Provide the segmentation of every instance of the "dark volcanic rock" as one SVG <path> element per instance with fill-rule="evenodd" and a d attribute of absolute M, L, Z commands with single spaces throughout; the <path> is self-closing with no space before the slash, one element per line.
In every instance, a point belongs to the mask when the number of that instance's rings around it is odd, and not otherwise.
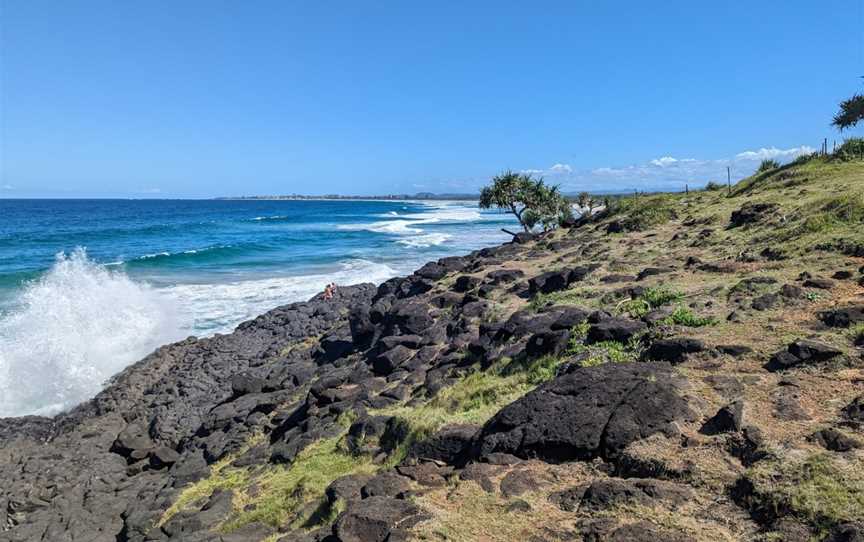
<path fill-rule="evenodd" d="M 719 409 L 717 413 L 706 422 L 701 429 L 701 432 L 711 435 L 728 432 L 740 431 L 744 424 L 744 402 L 741 400 L 737 400 Z"/>
<path fill-rule="evenodd" d="M 557 356 L 567 351 L 569 345 L 570 335 L 570 331 L 566 329 L 544 332 L 533 335 L 529 340 L 526 346 L 526 354 L 532 357 L 538 357 L 546 355 L 552 355 Z"/>
<path fill-rule="evenodd" d="M 845 452 L 862 447 L 862 442 L 848 436 L 833 428 L 826 428 L 815 433 L 809 437 L 809 440 L 816 443 L 829 450 L 837 452 Z"/>
<path fill-rule="evenodd" d="M 638 273 L 637 278 L 638 281 L 641 281 L 650 276 L 654 276 L 662 274 L 666 274 L 675 270 L 667 267 L 650 267 L 644 269 Z"/>
<path fill-rule="evenodd" d="M 803 287 L 822 289 L 828 290 L 834 288 L 835 284 L 831 279 L 821 278 L 815 277 L 805 280 L 803 283 Z"/>
<path fill-rule="evenodd" d="M 539 293 L 546 294 L 566 289 L 570 283 L 569 279 L 570 271 L 565 269 L 565 270 L 545 272 L 533 278 L 529 279 L 529 291 L 532 295 Z"/>
<path fill-rule="evenodd" d="M 475 425 L 455 425 L 444 427 L 432 436 L 411 446 L 408 456 L 421 459 L 439 461 L 451 465 L 461 465 L 466 458 L 471 446 L 473 438 L 477 434 L 479 427 Z"/>
<path fill-rule="evenodd" d="M 523 278 L 524 276 L 524 272 L 517 269 L 503 269 L 490 272 L 486 275 L 485 280 L 488 283 L 492 285 L 499 285 L 514 282 Z"/>
<path fill-rule="evenodd" d="M 660 503 L 664 503 L 668 506 L 677 506 L 694 497 L 694 491 L 689 487 L 669 482 L 651 479 L 604 479 L 595 481 L 586 487 L 576 508 L 582 511 L 597 511 L 624 504 L 650 506 L 654 506 Z"/>
<path fill-rule="evenodd" d="M 202 509 L 179 513 L 159 529 L 153 527 L 175 498 L 177 490 L 208 475 L 209 464 L 231 452 L 240 452 L 259 423 L 270 423 L 265 414 L 279 408 L 272 421 L 280 431 L 279 445 L 301 447 L 298 439 L 304 431 L 310 439 L 325 433 L 336 417 L 310 418 L 307 410 L 287 401 L 298 387 L 307 385 L 317 370 L 332 374 L 341 370 L 329 364 L 319 368 L 311 359 L 310 337 L 344 336 L 352 308 L 369 306 L 377 289 L 371 285 L 340 287 L 334 298 L 282 306 L 238 326 L 234 333 L 199 340 L 192 338 L 159 348 L 148 357 L 120 372 L 98 396 L 53 419 L 0 419 L 0 504 L 5 518 L 0 525 L 0 540 L 55 542 L 142 542 L 146 540 L 240 540 L 234 535 L 218 535 L 207 531 L 232 512 L 230 494 L 214 494 Z M 257 454 L 244 454 L 241 459 L 262 465 L 270 455 L 265 446 Z M 351 369 L 335 380 L 350 380 Z"/>
<path fill-rule="evenodd" d="M 757 203 L 747 202 L 740 209 L 733 212 L 730 218 L 730 227 L 737 227 L 766 221 L 774 215 L 779 209 L 779 205 L 772 203 Z"/>
<path fill-rule="evenodd" d="M 676 338 L 662 339 L 653 342 L 646 352 L 646 357 L 653 360 L 666 361 L 674 363 L 680 363 L 684 361 L 688 354 L 701 352 L 705 349 L 704 345 L 700 340 L 691 338 L 681 337 Z"/>
<path fill-rule="evenodd" d="M 608 364 L 596 367 L 575 369 L 572 373 L 560 376 L 499 411 L 483 428 L 474 450 L 475 457 L 485 457 L 495 453 L 511 454 L 523 458 L 534 457 L 553 462 L 591 459 L 596 457 L 613 458 L 628 444 L 656 433 L 677 434 L 674 423 L 693 416 L 680 392 L 681 382 L 669 365 L 657 363 L 634 364 Z"/>
<path fill-rule="evenodd" d="M 864 424 L 864 395 L 862 395 L 853 400 L 850 404 L 843 408 L 842 415 L 845 420 L 855 423 Z"/>
<path fill-rule="evenodd" d="M 825 311 L 818 314 L 819 319 L 828 326 L 847 328 L 851 325 L 864 322 L 864 304 Z"/>
<path fill-rule="evenodd" d="M 374 496 L 350 504 L 346 510 L 338 518 L 333 528 L 333 532 L 340 542 L 387 542 L 406 539 L 407 530 L 428 517 L 422 510 L 415 505 L 405 500 Z"/>
<path fill-rule="evenodd" d="M 411 488 L 410 480 L 392 471 L 385 471 L 379 473 L 370 479 L 361 489 L 361 497 L 365 499 L 373 496 L 384 497 L 402 498 Z"/>
<path fill-rule="evenodd" d="M 626 342 L 639 333 L 647 328 L 646 323 L 639 321 L 625 318 L 611 317 L 593 324 L 589 329 L 586 342 L 591 343 L 606 341 L 611 341 Z"/>
<path fill-rule="evenodd" d="M 481 280 L 480 278 L 468 275 L 462 275 L 456 279 L 453 287 L 453 291 L 458 292 L 466 292 L 470 291 L 474 289 L 480 284 Z"/>
<path fill-rule="evenodd" d="M 842 355 L 842 351 L 832 346 L 816 341 L 803 339 L 797 340 L 790 344 L 786 350 L 775 353 L 764 367 L 770 371 L 778 371 L 795 367 L 805 365 L 828 361 Z"/>

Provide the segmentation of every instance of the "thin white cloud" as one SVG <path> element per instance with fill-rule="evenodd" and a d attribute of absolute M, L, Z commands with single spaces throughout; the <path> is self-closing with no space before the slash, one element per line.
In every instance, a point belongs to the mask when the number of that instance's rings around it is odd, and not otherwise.
<path fill-rule="evenodd" d="M 665 156 L 660 158 L 651 160 L 649 164 L 660 167 L 665 167 L 679 162 L 679 160 L 673 157 L 669 156 Z"/>
<path fill-rule="evenodd" d="M 790 159 L 795 158 L 801 155 L 814 153 L 817 149 L 804 145 L 788 149 L 780 149 L 775 147 L 765 148 L 761 148 L 755 151 L 745 151 L 737 154 L 734 159 L 738 160 L 759 161 L 769 159 Z"/>
<path fill-rule="evenodd" d="M 5 190 L 12 190 L 15 188 L 10 184 L 5 184 L 1 186 L 0 185 L 0 189 Z"/>
<path fill-rule="evenodd" d="M 145 188 L 137 190 L 136 192 L 142 194 L 158 194 L 162 192 L 161 188 L 155 187 L 148 187 L 150 188 Z"/>
<path fill-rule="evenodd" d="M 757 151 L 744 151 L 727 158 L 715 159 L 681 158 L 665 155 L 641 163 L 622 166 L 601 166 L 586 170 L 581 170 L 568 164 L 558 163 L 545 169 L 524 169 L 522 173 L 549 177 L 550 182 L 557 184 L 568 194 L 585 190 L 599 192 L 633 191 L 634 189 L 647 191 L 664 190 L 679 191 L 688 186 L 692 189 L 703 186 L 710 181 L 725 183 L 728 166 L 733 182 L 753 174 L 760 160 L 768 158 L 786 163 L 801 155 L 815 152 L 812 147 L 802 145 L 787 149 L 772 147 L 761 148 Z M 458 182 L 460 189 L 467 192 L 473 192 L 488 182 L 487 178 L 463 179 Z"/>

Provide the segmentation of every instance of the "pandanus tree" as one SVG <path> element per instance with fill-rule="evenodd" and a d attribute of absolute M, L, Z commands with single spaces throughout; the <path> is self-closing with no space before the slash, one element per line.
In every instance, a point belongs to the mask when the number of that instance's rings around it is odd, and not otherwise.
<path fill-rule="evenodd" d="M 858 122 L 864 120 L 864 95 L 857 94 L 840 103 L 840 111 L 834 116 L 832 124 L 836 127 L 842 130 L 855 126 Z"/>
<path fill-rule="evenodd" d="M 481 190 L 479 206 L 484 209 L 499 208 L 511 213 L 516 217 L 525 232 L 530 232 L 539 225 L 544 231 L 554 228 L 562 221 L 572 217 L 569 204 L 560 192 L 558 187 L 547 185 L 542 178 L 536 180 L 530 175 L 506 171 L 492 179 L 490 184 Z"/>

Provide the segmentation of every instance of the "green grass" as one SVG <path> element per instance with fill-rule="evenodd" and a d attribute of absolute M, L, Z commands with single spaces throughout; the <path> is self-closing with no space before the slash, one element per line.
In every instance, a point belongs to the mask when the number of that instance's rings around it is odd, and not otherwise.
<path fill-rule="evenodd" d="M 267 465 L 264 469 L 236 468 L 229 466 L 242 452 L 228 456 L 211 466 L 210 476 L 187 487 L 159 520 L 161 526 L 179 512 L 201 506 L 217 490 L 233 490 L 235 494 L 233 503 L 235 512 L 224 524 L 211 526 L 222 532 L 230 532 L 252 522 L 261 522 L 277 528 L 289 525 L 293 528 L 310 527 L 333 521 L 338 511 L 328 509 L 324 495 L 326 487 L 335 479 L 346 475 L 375 472 L 381 466 L 374 465 L 369 457 L 351 455 L 342 445 L 342 440 L 353 418 L 349 415 L 341 417 L 339 422 L 345 430 L 338 436 L 317 441 L 301 451 L 290 465 Z M 262 436 L 256 436 L 247 445 L 244 450 L 261 442 Z"/>
<path fill-rule="evenodd" d="M 854 344 L 864 346 L 864 323 L 861 323 L 851 327 L 849 331 L 849 335 L 851 339 Z"/>
<path fill-rule="evenodd" d="M 235 500 L 241 511 L 223 525 L 221 530 L 229 532 L 252 522 L 261 522 L 276 527 L 290 525 L 294 528 L 307 527 L 335 520 L 335 511 L 326 509 L 324 496 L 326 488 L 337 478 L 348 475 L 374 472 L 380 467 L 373 464 L 371 458 L 363 456 L 357 457 L 347 452 L 341 445 L 343 435 L 317 441 L 300 452 L 291 465 L 272 467 L 254 477 L 248 487 L 256 487 L 254 497 L 242 491 Z M 245 505 L 254 503 L 254 507 L 245 511 Z"/>
<path fill-rule="evenodd" d="M 664 320 L 665 323 L 679 325 L 689 327 L 701 327 L 715 325 L 718 323 L 716 319 L 709 317 L 701 317 L 693 313 L 689 308 L 682 306 L 678 306 L 670 316 Z"/>
<path fill-rule="evenodd" d="M 670 303 L 680 301 L 684 298 L 684 294 L 679 291 L 664 287 L 649 287 L 638 298 L 625 301 L 618 308 L 620 313 L 625 313 L 634 318 L 640 318 L 649 312 Z"/>
<path fill-rule="evenodd" d="M 677 217 L 676 208 L 678 197 L 670 194 L 648 195 L 621 198 L 609 212 L 622 218 L 619 219 L 626 231 L 640 231 L 669 222 Z"/>
<path fill-rule="evenodd" d="M 754 484 L 756 504 L 780 514 L 791 514 L 823 530 L 839 523 L 864 520 L 864 469 L 859 459 L 836 459 L 824 452 L 796 460 L 790 458 L 760 462 L 747 471 L 746 477 Z"/>
<path fill-rule="evenodd" d="M 211 465 L 211 470 L 208 477 L 186 487 L 174 503 L 167 509 L 159 520 L 158 525 L 163 525 L 178 513 L 194 506 L 203 504 L 216 490 L 235 490 L 249 486 L 250 481 L 250 474 L 248 469 L 240 469 L 229 466 L 241 453 L 230 455 Z M 250 444 L 257 442 L 262 437 L 256 436 Z"/>
<path fill-rule="evenodd" d="M 864 193 L 859 192 L 855 193 L 848 193 L 831 198 L 824 199 L 817 203 L 818 212 L 807 216 L 798 229 L 798 234 L 819 233 L 825 233 L 847 225 L 864 224 Z"/>
<path fill-rule="evenodd" d="M 424 404 L 413 406 L 401 405 L 373 411 L 377 415 L 395 416 L 403 422 L 404 428 L 401 432 L 405 437 L 399 442 L 395 443 L 390 453 L 388 464 L 397 464 L 405 457 L 411 444 L 429 437 L 445 425 L 456 424 L 482 424 L 505 406 L 521 397 L 541 383 L 553 378 L 562 359 L 549 356 L 531 360 L 515 360 L 504 358 L 487 370 L 470 373 L 452 386 L 443 389 L 433 398 Z"/>
<path fill-rule="evenodd" d="M 582 288 L 577 289 L 571 289 L 545 294 L 541 293 L 534 296 L 529 303 L 529 308 L 535 312 L 545 307 L 556 305 L 582 305 L 597 294 L 593 291 Z"/>
<path fill-rule="evenodd" d="M 587 367 L 601 365 L 607 363 L 626 363 L 638 361 L 640 358 L 644 347 L 638 338 L 633 338 L 625 344 L 618 341 L 604 341 L 588 345 L 575 342 L 571 340 L 569 353 L 575 355 L 586 354 L 580 362 L 580 366 Z"/>

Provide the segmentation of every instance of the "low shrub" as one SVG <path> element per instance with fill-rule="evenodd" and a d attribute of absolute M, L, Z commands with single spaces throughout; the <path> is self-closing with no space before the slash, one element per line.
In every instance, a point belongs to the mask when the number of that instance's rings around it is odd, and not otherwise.
<path fill-rule="evenodd" d="M 680 301 L 685 297 L 682 292 L 663 287 L 649 287 L 636 299 L 629 300 L 621 304 L 619 311 L 627 314 L 634 318 L 640 318 L 649 312 L 667 304 Z"/>
<path fill-rule="evenodd" d="M 841 226 L 864 223 L 864 193 L 854 192 L 823 200 L 818 205 L 818 211 L 806 218 L 801 224 L 796 233 L 800 234 L 815 233 L 824 233 Z"/>
<path fill-rule="evenodd" d="M 611 362 L 612 363 L 626 363 L 638 361 L 640 358 L 644 349 L 641 339 L 635 337 L 626 343 L 627 344 L 617 341 L 604 341 L 588 345 L 577 342 L 571 341 L 569 353 L 575 356 L 581 356 L 579 364 L 584 367 L 596 366 Z"/>
<path fill-rule="evenodd" d="M 689 327 L 703 327 L 717 324 L 717 320 L 710 317 L 701 317 L 695 314 L 688 308 L 683 306 L 679 306 L 675 310 L 669 317 L 664 320 L 665 323 L 679 325 Z"/>
<path fill-rule="evenodd" d="M 864 347 L 864 323 L 855 325 L 850 329 L 849 333 L 852 340 L 855 345 Z"/>
<path fill-rule="evenodd" d="M 613 209 L 614 214 L 623 216 L 618 220 L 626 231 L 641 231 L 651 227 L 663 224 L 677 217 L 674 205 L 674 198 L 669 195 L 654 195 L 650 196 L 629 197 L 621 199 Z"/>
<path fill-rule="evenodd" d="M 764 159 L 760 164 L 755 173 L 762 173 L 776 169 L 780 167 L 780 163 L 775 160 L 771 159 Z"/>
<path fill-rule="evenodd" d="M 841 161 L 848 161 L 864 159 L 864 138 L 847 138 L 833 153 L 832 158 Z"/>
<path fill-rule="evenodd" d="M 705 186 L 704 189 L 707 191 L 718 191 L 723 189 L 724 185 L 721 184 L 713 181 L 709 181 Z"/>

